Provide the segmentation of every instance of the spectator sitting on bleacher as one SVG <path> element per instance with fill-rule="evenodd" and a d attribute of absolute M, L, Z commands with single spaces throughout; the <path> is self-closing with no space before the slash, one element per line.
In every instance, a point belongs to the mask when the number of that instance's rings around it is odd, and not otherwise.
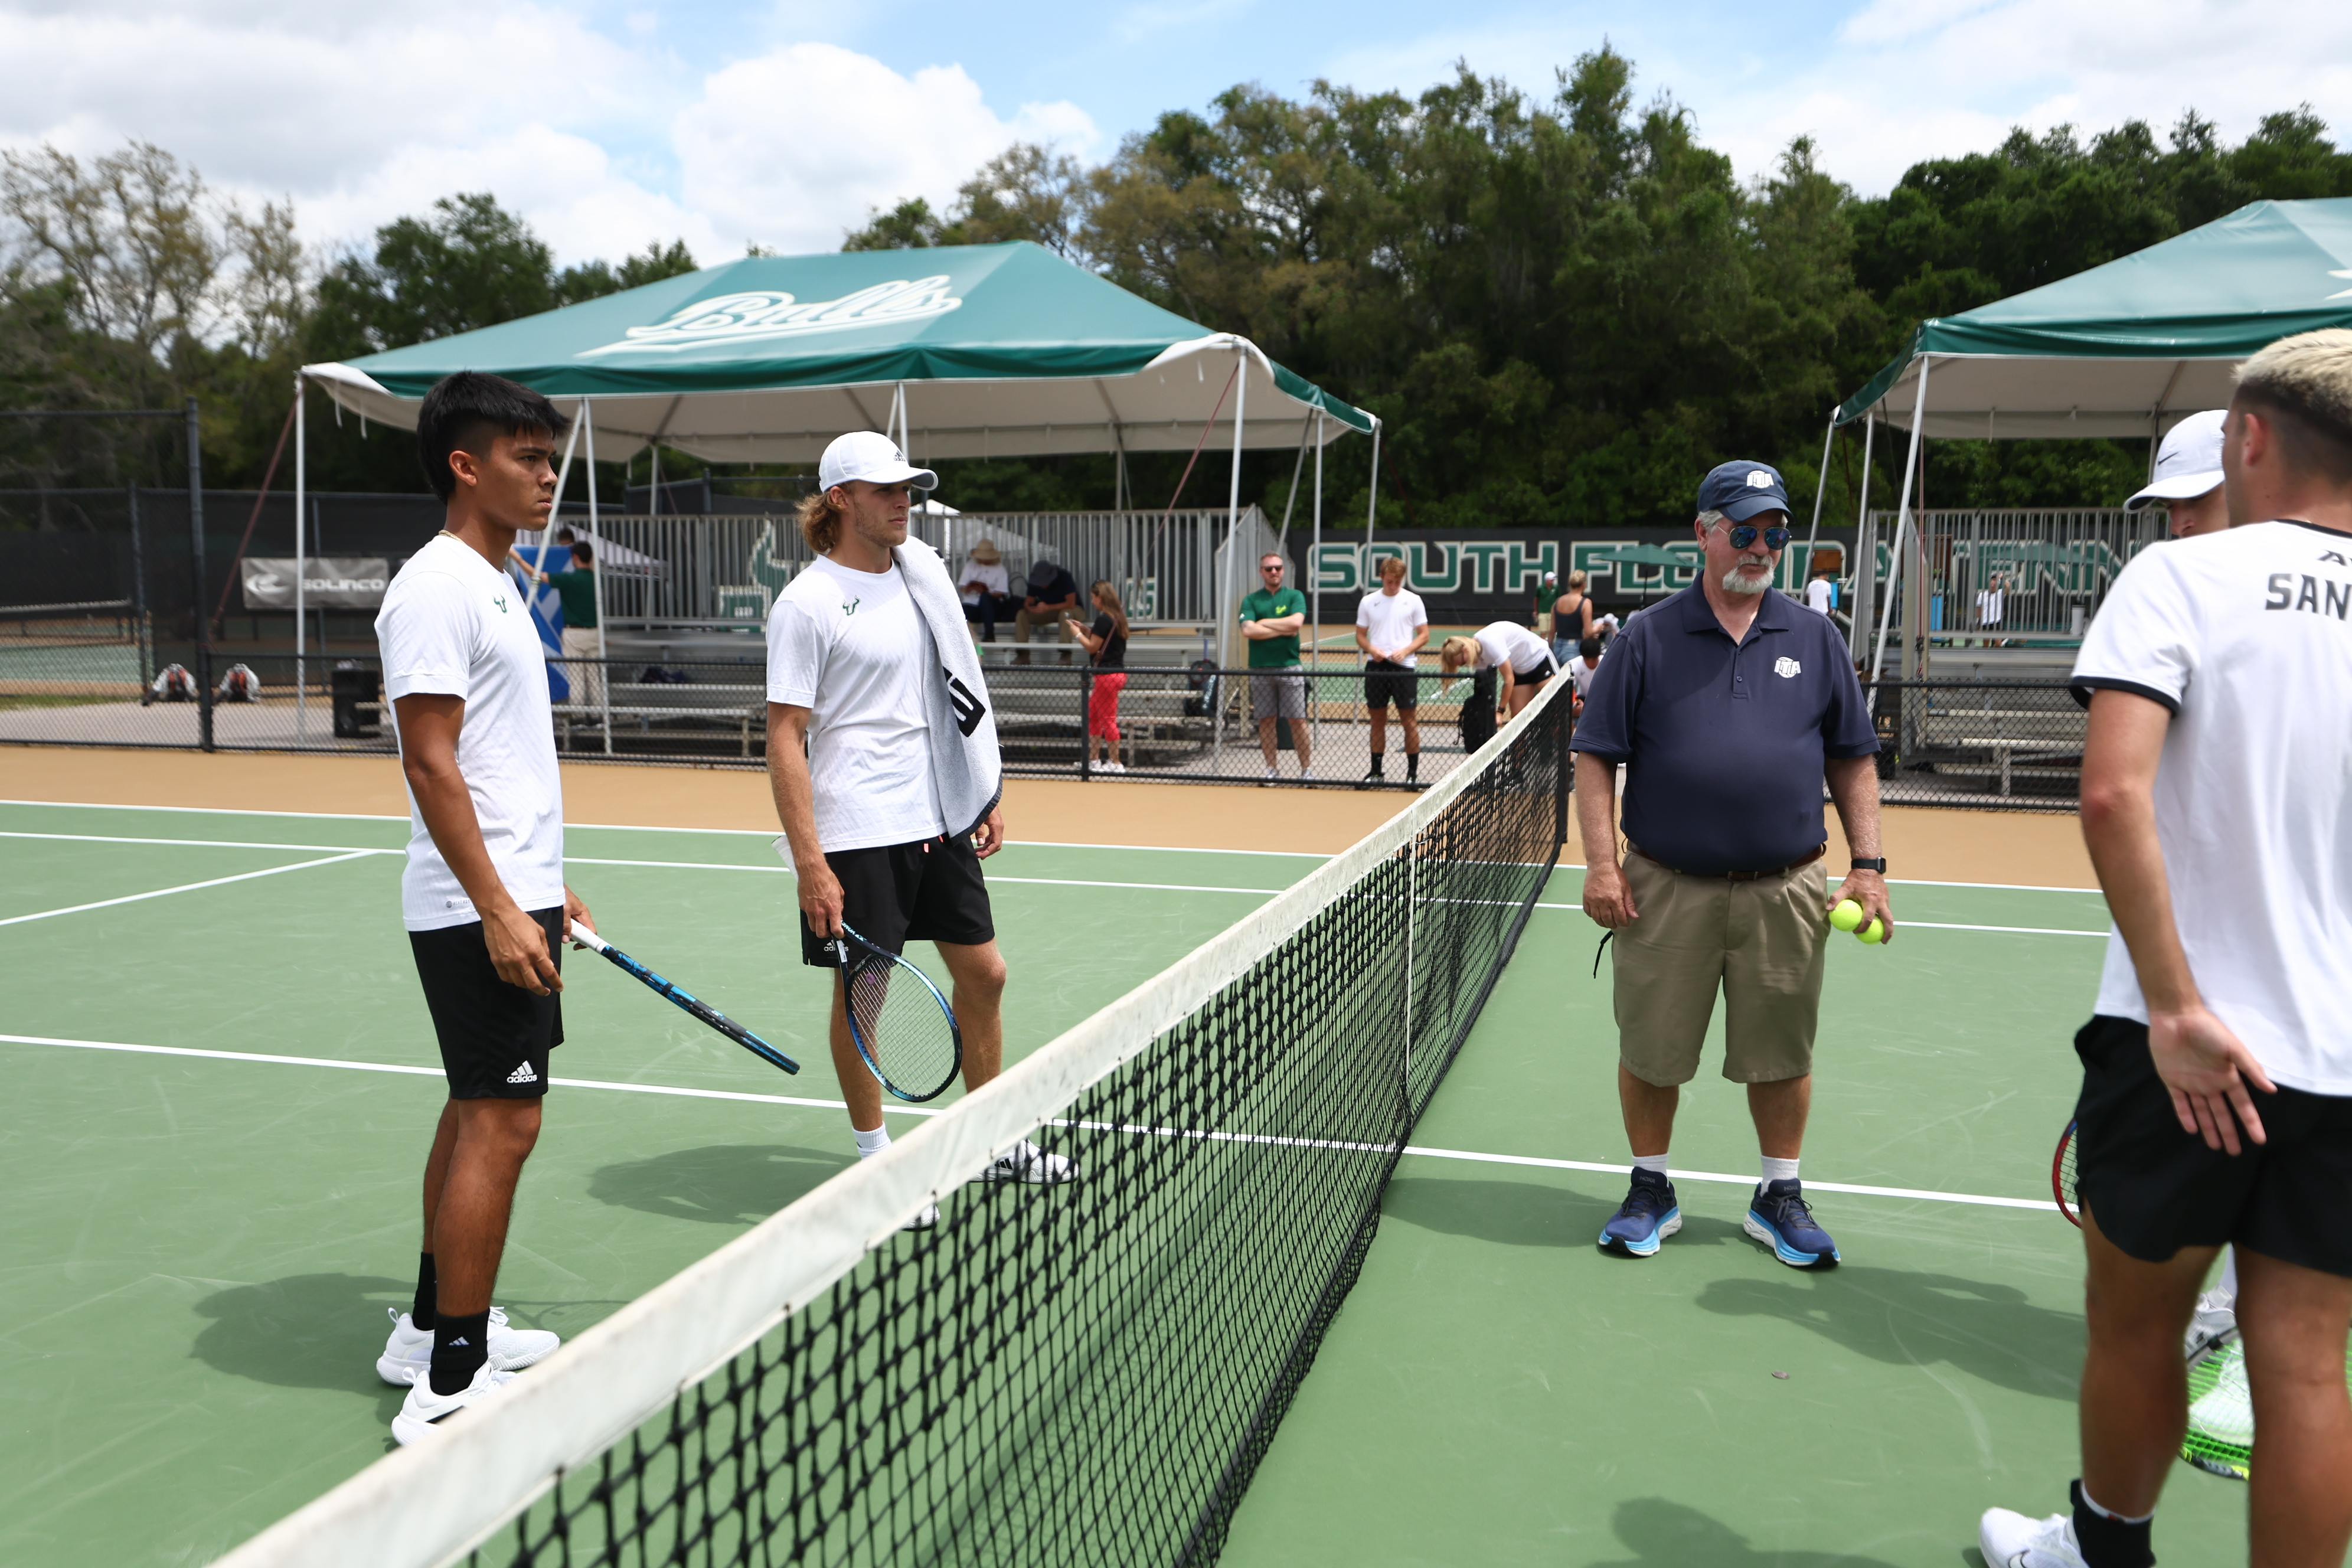
<path fill-rule="evenodd" d="M 972 544 L 958 584 L 966 622 L 978 622 L 982 627 L 982 641 L 994 642 L 998 615 L 1012 613 L 1016 605 L 1010 593 L 1009 576 L 997 546 L 984 538 Z"/>
<path fill-rule="evenodd" d="M 1014 663 L 1024 665 L 1029 663 L 1028 645 L 1033 629 L 1059 627 L 1061 640 L 1065 645 L 1061 662 L 1072 662 L 1068 646 L 1073 640 L 1069 628 L 1062 625 L 1063 617 L 1076 611 L 1078 604 L 1078 584 L 1068 571 L 1049 562 L 1038 561 L 1030 567 L 1026 582 L 1027 596 L 1013 619 L 1015 643 L 1023 646 L 1015 655 Z"/>

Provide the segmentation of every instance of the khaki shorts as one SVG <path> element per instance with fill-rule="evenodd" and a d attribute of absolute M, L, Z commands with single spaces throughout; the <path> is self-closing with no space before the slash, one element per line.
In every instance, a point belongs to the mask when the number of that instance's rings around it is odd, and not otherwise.
<path fill-rule="evenodd" d="M 1719 986 L 1727 999 L 1727 1037 L 1722 1076 L 1735 1082 L 1772 1082 L 1809 1074 L 1824 966 L 1826 876 L 1822 860 L 1752 882 L 1684 876 L 1634 852 L 1622 867 L 1638 916 L 1612 943 L 1621 1062 L 1635 1078 L 1660 1087 L 1679 1085 L 1694 1079 Z"/>

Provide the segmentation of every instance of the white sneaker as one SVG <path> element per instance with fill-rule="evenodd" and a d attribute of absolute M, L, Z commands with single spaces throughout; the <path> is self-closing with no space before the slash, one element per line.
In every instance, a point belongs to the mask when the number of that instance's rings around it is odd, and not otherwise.
<path fill-rule="evenodd" d="M 2184 1340 L 2185 1358 L 2191 1362 L 2233 1335 L 2236 1331 L 2233 1296 L 2219 1291 L 2207 1291 L 2200 1295 Z"/>
<path fill-rule="evenodd" d="M 1278 770 L 1269 767 L 1265 772 L 1263 783 L 1268 785 L 1276 784 L 1279 781 Z"/>
<path fill-rule="evenodd" d="M 393 1326 L 383 1352 L 375 1365 L 381 1380 L 394 1387 L 406 1386 L 429 1371 L 434 1331 L 415 1328 L 410 1313 L 386 1309 Z M 560 1346 L 560 1337 L 552 1332 L 512 1328 L 504 1310 L 494 1306 L 489 1310 L 488 1352 L 491 1364 L 503 1372 L 518 1372 L 540 1363 Z"/>
<path fill-rule="evenodd" d="M 2087 1568 L 2072 1528 L 2071 1514 L 2054 1514 L 2037 1521 L 2002 1508 L 1986 1510 L 1979 1523 L 1979 1547 L 1988 1568 Z"/>
<path fill-rule="evenodd" d="M 1060 1184 L 1077 1179 L 1079 1167 L 1069 1158 L 1040 1150 L 1030 1141 L 1024 1139 L 998 1157 L 976 1179 L 984 1182 L 1017 1182 L 1036 1184 Z"/>
<path fill-rule="evenodd" d="M 1122 773 L 1127 771 L 1123 764 L 1114 762 L 1107 762 L 1097 764 L 1097 771 L 1110 773 Z"/>
<path fill-rule="evenodd" d="M 2219 1354 L 2221 1370 L 2216 1384 L 2189 1405 L 2189 1419 L 2190 1430 L 2239 1447 L 2251 1447 L 2253 1441 L 2254 1424 L 2242 1342 L 2231 1341 Z"/>
<path fill-rule="evenodd" d="M 419 1373 L 412 1382 L 408 1396 L 392 1420 L 391 1430 L 396 1441 L 405 1447 L 428 1436 L 435 1425 L 459 1412 L 496 1396 L 516 1375 L 485 1362 L 466 1388 L 446 1396 L 433 1392 L 428 1373 Z"/>

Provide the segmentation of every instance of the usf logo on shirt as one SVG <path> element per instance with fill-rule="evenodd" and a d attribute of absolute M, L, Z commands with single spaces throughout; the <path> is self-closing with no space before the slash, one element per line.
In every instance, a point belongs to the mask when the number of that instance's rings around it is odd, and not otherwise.
<path fill-rule="evenodd" d="M 862 597 L 844 602 L 842 605 L 842 610 L 845 616 L 852 616 L 862 603 Z"/>

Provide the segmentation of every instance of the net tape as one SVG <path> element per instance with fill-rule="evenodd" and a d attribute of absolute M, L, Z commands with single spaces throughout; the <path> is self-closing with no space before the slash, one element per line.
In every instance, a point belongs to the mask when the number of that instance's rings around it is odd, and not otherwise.
<path fill-rule="evenodd" d="M 481 1563 L 1211 1562 L 1247 1480 L 1369 1247 L 1388 1173 L 1504 964 L 1554 861 L 1566 818 L 1568 709 L 1557 680 L 1473 758 L 1390 822 L 1220 935 L 944 1111 L 608 1318 L 430 1441 L 393 1453 L 222 1560 L 232 1568 L 323 1563 L 428 1568 L 479 1549 Z M 1029 1136 L 1084 1168 L 1067 1187 L 966 1184 L 1000 1153 Z M 937 1201 L 942 1223 L 920 1233 L 899 1227 Z"/>

